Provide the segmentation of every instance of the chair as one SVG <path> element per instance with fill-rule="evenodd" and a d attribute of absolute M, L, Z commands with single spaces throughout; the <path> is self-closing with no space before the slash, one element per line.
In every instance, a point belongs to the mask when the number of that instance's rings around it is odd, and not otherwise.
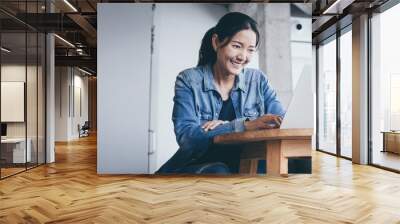
<path fill-rule="evenodd" d="M 85 122 L 81 127 L 78 123 L 78 126 L 79 138 L 82 137 L 87 137 L 89 134 L 90 124 L 89 126 L 89 121 L 85 121 Z"/>

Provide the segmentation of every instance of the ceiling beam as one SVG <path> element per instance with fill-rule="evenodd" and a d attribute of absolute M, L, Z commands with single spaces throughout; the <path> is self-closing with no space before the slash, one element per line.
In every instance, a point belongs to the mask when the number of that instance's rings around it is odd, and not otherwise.
<path fill-rule="evenodd" d="M 81 66 L 91 68 L 92 70 L 96 70 L 97 64 L 97 59 L 89 56 L 55 56 L 55 65 L 58 66 Z"/>
<path fill-rule="evenodd" d="M 355 1 L 356 0 L 337 0 L 333 2 L 329 5 L 323 10 L 322 14 L 342 14 L 344 10 L 345 9 Z"/>
<path fill-rule="evenodd" d="M 82 29 L 90 38 L 87 39 L 87 40 L 91 46 L 96 46 L 97 32 L 95 28 L 89 23 L 87 19 L 80 14 L 78 13 L 71 13 L 66 15 L 78 25 L 79 25 Z"/>

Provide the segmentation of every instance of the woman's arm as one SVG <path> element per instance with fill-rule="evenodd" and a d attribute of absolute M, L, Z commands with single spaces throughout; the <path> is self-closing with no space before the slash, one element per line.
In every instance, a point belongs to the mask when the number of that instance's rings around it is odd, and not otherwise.
<path fill-rule="evenodd" d="M 234 132 L 239 132 L 244 131 L 244 125 L 243 123 L 245 118 L 241 118 L 218 126 L 212 130 L 206 132 L 201 126 L 200 120 L 195 111 L 195 105 L 193 93 L 191 90 L 190 86 L 183 73 L 181 73 L 177 78 L 175 84 L 175 88 L 174 105 L 172 118 L 174 125 L 176 137 L 178 143 L 181 149 L 186 150 L 195 150 L 192 152 L 199 156 L 206 150 L 211 142 L 213 137 L 219 135 Z"/>

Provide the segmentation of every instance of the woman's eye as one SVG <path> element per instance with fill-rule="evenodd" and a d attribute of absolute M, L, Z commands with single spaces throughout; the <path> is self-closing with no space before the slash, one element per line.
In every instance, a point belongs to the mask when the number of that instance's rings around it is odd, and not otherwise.
<path fill-rule="evenodd" d="M 247 50 L 251 53 L 254 53 L 255 51 L 255 49 L 249 49 Z"/>
<path fill-rule="evenodd" d="M 234 48 L 240 48 L 240 46 L 238 45 L 233 45 Z"/>

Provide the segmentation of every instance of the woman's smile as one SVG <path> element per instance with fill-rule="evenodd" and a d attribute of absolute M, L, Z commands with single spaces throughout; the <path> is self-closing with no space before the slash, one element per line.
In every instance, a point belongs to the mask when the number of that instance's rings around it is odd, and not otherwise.
<path fill-rule="evenodd" d="M 241 68 L 242 67 L 242 63 L 241 62 L 233 61 L 235 60 L 230 60 L 230 61 L 233 65 L 235 68 Z"/>
<path fill-rule="evenodd" d="M 231 63 L 235 69 L 240 69 L 241 68 L 240 64 L 235 63 L 231 61 Z"/>

